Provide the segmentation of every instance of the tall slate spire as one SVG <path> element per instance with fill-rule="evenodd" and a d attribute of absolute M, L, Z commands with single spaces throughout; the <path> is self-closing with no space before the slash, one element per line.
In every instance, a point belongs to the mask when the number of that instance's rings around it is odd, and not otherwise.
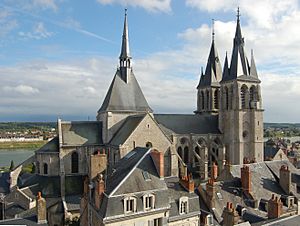
<path fill-rule="evenodd" d="M 215 45 L 215 40 L 214 21 L 213 19 L 212 28 L 212 41 L 209 55 L 205 71 L 205 73 L 201 75 L 201 78 L 198 87 L 215 86 L 219 86 L 219 82 L 221 81 L 222 77 L 222 69 L 219 58 L 216 46 Z"/>
<path fill-rule="evenodd" d="M 120 57 L 119 56 L 120 64 L 120 74 L 122 79 L 127 83 L 129 78 L 129 76 L 131 69 L 131 59 L 129 45 L 128 29 L 127 16 L 127 9 L 125 9 L 125 15 L 123 32 L 122 39 L 122 43 Z"/>
<path fill-rule="evenodd" d="M 251 50 L 251 61 L 250 72 L 250 76 L 252 76 L 256 78 L 258 78 L 258 76 L 255 62 L 254 57 L 253 50 Z"/>
<path fill-rule="evenodd" d="M 127 9 L 125 9 L 125 14 L 124 25 L 122 38 L 122 42 L 121 51 L 119 59 L 122 60 L 124 60 L 131 59 L 129 45 L 128 29 L 127 14 Z"/>
<path fill-rule="evenodd" d="M 242 36 L 240 21 L 240 12 L 238 7 L 237 16 L 237 20 L 235 36 L 233 42 L 233 48 L 232 53 L 230 66 L 229 75 L 226 79 L 226 80 L 230 80 L 235 79 L 240 76 L 249 76 L 249 65 L 248 60 L 245 53 L 244 44 L 244 39 Z M 224 82 L 224 77 L 223 80 Z"/>
<path fill-rule="evenodd" d="M 222 81 L 226 81 L 229 76 L 229 71 L 228 62 L 227 51 L 226 54 L 224 64 L 223 70 Z"/>
<path fill-rule="evenodd" d="M 99 114 L 103 112 L 111 111 L 110 112 L 116 111 L 131 112 L 153 112 L 149 106 L 137 81 L 131 67 L 131 58 L 129 50 L 128 28 L 127 19 L 127 10 L 125 10 L 125 16 L 123 33 L 122 38 L 122 42 L 121 53 L 119 58 L 120 62 L 120 65 L 115 75 L 100 109 L 98 111 Z"/>

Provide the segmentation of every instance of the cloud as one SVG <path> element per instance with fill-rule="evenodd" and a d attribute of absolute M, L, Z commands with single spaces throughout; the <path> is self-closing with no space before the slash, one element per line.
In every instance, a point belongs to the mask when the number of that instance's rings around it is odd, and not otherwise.
<path fill-rule="evenodd" d="M 15 95 L 15 93 L 25 95 L 30 95 L 34 94 L 39 93 L 39 90 L 28 85 L 22 85 L 24 84 L 16 86 L 15 87 L 11 86 L 4 86 L 3 89 L 4 92 L 9 93 L 12 95 Z"/>
<path fill-rule="evenodd" d="M 47 31 L 47 30 L 42 22 L 39 22 L 34 25 L 33 30 L 32 32 L 24 32 L 22 31 L 18 32 L 19 36 L 20 36 L 26 39 L 38 39 L 36 40 L 48 38 L 52 36 L 54 34 L 51 32 Z"/>
<path fill-rule="evenodd" d="M 18 23 L 16 19 L 13 18 L 13 14 L 10 10 L 6 9 L 1 9 L 0 7 L 0 37 L 4 37 L 5 36 L 18 27 Z"/>
<path fill-rule="evenodd" d="M 171 0 L 96 0 L 101 4 L 105 4 L 103 5 L 112 4 L 120 4 L 124 6 L 128 6 L 139 7 L 143 8 L 151 12 L 159 12 L 159 11 L 168 13 L 172 11 L 171 8 Z"/>

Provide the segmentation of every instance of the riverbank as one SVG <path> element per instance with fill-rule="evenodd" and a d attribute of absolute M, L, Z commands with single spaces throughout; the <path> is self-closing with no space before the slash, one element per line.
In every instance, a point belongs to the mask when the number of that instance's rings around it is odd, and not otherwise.
<path fill-rule="evenodd" d="M 0 152 L 1 150 L 2 149 L 37 149 L 41 147 L 48 142 L 46 141 L 42 140 L 44 141 L 37 141 L 27 142 L 29 141 L 21 142 L 1 142 L 0 145 Z"/>

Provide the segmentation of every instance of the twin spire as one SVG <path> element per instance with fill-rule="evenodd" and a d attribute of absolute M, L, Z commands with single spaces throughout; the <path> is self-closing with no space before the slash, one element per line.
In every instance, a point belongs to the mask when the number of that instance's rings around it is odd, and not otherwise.
<path fill-rule="evenodd" d="M 212 41 L 211 48 L 205 72 L 201 74 L 201 78 L 199 84 L 197 88 L 201 87 L 212 86 L 218 86 L 220 81 L 227 81 L 235 79 L 239 77 L 243 79 L 250 80 L 258 80 L 258 77 L 252 50 L 251 57 L 251 65 L 249 65 L 248 59 L 245 53 L 244 44 L 244 39 L 242 36 L 240 21 L 240 11 L 238 7 L 237 16 L 237 21 L 235 35 L 233 42 L 233 47 L 230 66 L 229 68 L 227 53 L 225 59 L 223 73 L 221 67 L 217 51 L 214 40 L 215 38 L 214 19 L 212 25 Z"/>

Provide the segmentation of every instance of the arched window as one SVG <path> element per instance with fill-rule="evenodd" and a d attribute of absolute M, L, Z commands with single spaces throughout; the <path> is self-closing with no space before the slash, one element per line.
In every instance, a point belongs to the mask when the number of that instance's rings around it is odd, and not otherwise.
<path fill-rule="evenodd" d="M 234 104 L 233 103 L 235 98 L 234 97 L 234 90 L 233 85 L 231 85 L 230 90 L 228 97 L 228 99 L 229 107 L 227 108 L 232 109 L 233 109 Z"/>
<path fill-rule="evenodd" d="M 187 165 L 189 161 L 189 148 L 186 146 L 184 149 L 184 161 Z"/>
<path fill-rule="evenodd" d="M 195 147 L 195 151 L 200 157 L 200 150 L 198 146 Z M 199 161 L 197 157 L 195 155 L 195 163 L 198 163 Z"/>
<path fill-rule="evenodd" d="M 182 159 L 183 158 L 182 153 L 182 148 L 180 147 L 178 147 L 177 152 L 181 158 Z"/>
<path fill-rule="evenodd" d="M 227 111 L 229 108 L 229 96 L 228 89 L 229 88 L 225 87 L 224 96 L 225 94 L 224 101 L 225 101 L 224 106 Z"/>
<path fill-rule="evenodd" d="M 203 110 L 205 108 L 204 97 L 204 93 L 202 90 L 200 95 L 201 99 L 201 109 Z"/>
<path fill-rule="evenodd" d="M 219 91 L 217 88 L 214 93 L 214 107 L 215 109 L 219 109 Z"/>
<path fill-rule="evenodd" d="M 248 89 L 246 85 L 243 85 L 241 88 L 240 94 L 241 96 L 241 108 L 244 109 L 247 107 L 246 99 L 247 99 L 246 97 Z"/>
<path fill-rule="evenodd" d="M 209 92 L 207 89 L 206 94 L 206 108 L 208 111 L 209 107 Z"/>
<path fill-rule="evenodd" d="M 77 152 L 73 152 L 71 158 L 71 173 L 78 173 L 79 169 L 79 157 Z"/>
<path fill-rule="evenodd" d="M 43 172 L 46 176 L 48 173 L 48 167 L 47 163 L 44 163 L 43 168 Z"/>
<path fill-rule="evenodd" d="M 252 86 L 250 89 L 250 101 L 257 100 L 257 94 L 255 86 Z"/>

